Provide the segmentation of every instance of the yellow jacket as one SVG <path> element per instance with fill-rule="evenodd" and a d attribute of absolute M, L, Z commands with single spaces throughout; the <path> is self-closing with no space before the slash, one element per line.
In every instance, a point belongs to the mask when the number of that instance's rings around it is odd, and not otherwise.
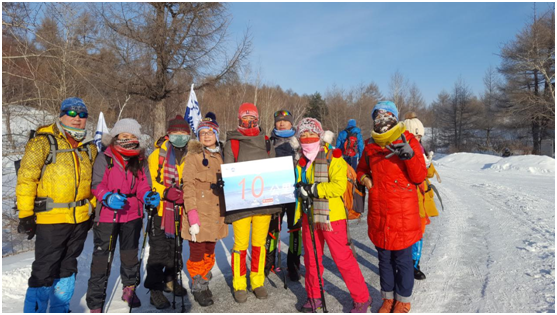
<path fill-rule="evenodd" d="M 160 195 L 163 200 L 163 192 L 167 187 L 156 180 L 157 176 L 159 157 L 161 149 L 167 151 L 170 144 L 169 140 L 165 140 L 162 144 L 158 145 L 159 141 L 155 143 L 156 150 L 151 153 L 148 159 L 149 170 L 152 178 L 152 186 Z M 178 186 L 181 182 L 183 174 L 184 163 L 186 154 L 184 154 L 181 160 L 176 162 L 176 167 L 179 175 L 180 183 L 177 183 Z M 164 179 L 164 167 L 167 161 L 166 157 L 160 171 L 160 177 L 161 183 Z M 161 218 L 163 214 L 163 204 L 165 203 L 161 199 L 161 201 L 158 207 L 158 214 Z"/>
<path fill-rule="evenodd" d="M 329 216 L 330 222 L 332 222 L 346 219 L 346 213 L 343 202 L 341 198 L 346 190 L 347 184 L 347 165 L 345 161 L 342 157 L 336 158 L 331 153 L 331 160 L 328 171 L 329 175 L 329 182 L 325 183 L 321 183 L 317 185 L 317 189 L 319 197 L 328 199 L 330 211 Z M 314 163 L 312 163 L 306 171 L 307 183 L 314 184 Z M 301 207 L 302 203 L 300 199 L 296 202 L 295 223 L 301 218 L 302 211 Z M 296 182 L 300 182 L 302 179 L 302 168 L 298 163 L 296 166 Z M 324 148 L 327 154 L 329 150 L 327 144 Z"/>
<path fill-rule="evenodd" d="M 434 217 L 439 215 L 434 199 L 434 191 L 430 188 L 431 182 L 428 180 L 438 174 L 432 163 L 428 169 L 428 171 L 426 180 L 421 184 L 419 185 L 419 189 L 417 190 L 419 201 L 420 218 L 425 218 L 427 213 L 427 217 Z"/>
<path fill-rule="evenodd" d="M 91 153 L 91 161 L 87 152 L 61 152 L 56 155 L 56 162 L 48 164 L 41 178 L 41 172 L 50 151 L 50 145 L 47 137 L 40 135 L 52 134 L 57 142 L 58 150 L 71 149 L 71 146 L 58 123 L 40 127 L 37 131 L 37 135 L 27 143 L 25 151 L 18 174 L 16 190 L 17 204 L 20 219 L 34 215 L 34 202 L 36 197 L 50 197 L 54 203 L 69 203 L 86 199 L 90 201 L 93 208 L 96 202 L 91 191 L 92 169 L 97 153 L 97 148 L 92 142 L 80 143 L 77 147 L 88 146 Z M 89 219 L 90 204 L 86 204 L 70 208 L 53 208 L 52 210 L 36 213 L 36 223 L 41 224 L 56 224 L 63 223 L 78 224 Z"/>

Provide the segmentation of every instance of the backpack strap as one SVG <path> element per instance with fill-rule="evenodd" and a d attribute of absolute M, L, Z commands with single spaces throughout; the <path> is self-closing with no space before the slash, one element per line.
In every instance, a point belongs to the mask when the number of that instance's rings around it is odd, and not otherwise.
<path fill-rule="evenodd" d="M 42 178 L 46 169 L 47 165 L 56 162 L 56 155 L 59 151 L 58 150 L 58 144 L 56 140 L 53 135 L 49 134 L 44 134 L 46 137 L 49 143 L 49 152 L 42 167 L 41 172 L 40 178 Z"/>
<path fill-rule="evenodd" d="M 156 180 L 159 184 L 164 185 L 161 178 L 161 173 L 167 153 L 167 151 L 161 146 L 159 150 L 158 165 Z"/>
<path fill-rule="evenodd" d="M 239 151 L 239 140 L 235 139 L 232 139 L 230 140 L 232 152 L 234 157 L 234 162 L 236 162 L 238 161 Z"/>
<path fill-rule="evenodd" d="M 271 143 L 269 137 L 266 135 L 265 135 L 266 149 L 268 155 L 270 156 L 271 147 Z"/>
<path fill-rule="evenodd" d="M 104 155 L 107 163 L 107 168 L 110 170 L 114 165 L 112 157 L 110 157 L 106 155 Z"/>

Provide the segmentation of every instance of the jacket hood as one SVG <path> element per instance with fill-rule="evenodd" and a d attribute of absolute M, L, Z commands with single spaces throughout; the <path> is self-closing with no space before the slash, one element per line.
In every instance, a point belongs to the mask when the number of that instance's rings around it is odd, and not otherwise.
<path fill-rule="evenodd" d="M 352 119 L 351 118 L 348 122 L 347 127 L 348 128 L 352 127 L 356 127 L 356 120 Z"/>
<path fill-rule="evenodd" d="M 187 156 L 189 155 L 198 154 L 203 152 L 203 145 L 197 140 L 190 140 L 187 145 Z"/>

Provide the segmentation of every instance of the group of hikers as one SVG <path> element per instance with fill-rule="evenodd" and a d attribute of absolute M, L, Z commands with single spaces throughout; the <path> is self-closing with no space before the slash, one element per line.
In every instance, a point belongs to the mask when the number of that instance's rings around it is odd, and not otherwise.
<path fill-rule="evenodd" d="M 18 231 L 32 239 L 36 234 L 35 255 L 24 304 L 24 313 L 50 312 L 69 313 L 78 270 L 77 258 L 81 254 L 89 230 L 93 228 L 94 244 L 86 300 L 91 313 L 105 312 L 108 283 L 116 245 L 119 240 L 120 276 L 123 287 L 122 298 L 131 309 L 142 306 L 135 290 L 140 283 L 140 270 L 146 238 L 150 244 L 144 286 L 150 290 L 150 303 L 160 310 L 172 305 L 163 292 L 172 293 L 174 308 L 176 296 L 183 298 L 187 293 L 181 278 L 183 267 L 190 274 L 193 298 L 201 307 L 215 304 L 209 286 L 215 261 L 215 244 L 229 234 L 228 224 L 232 225 L 234 241 L 230 260 L 234 301 L 244 303 L 249 299 L 247 279 L 247 253 L 251 241 L 249 286 L 257 299 L 267 299 L 268 293 L 264 284 L 269 273 L 281 271 L 280 237 L 283 218 L 286 213 L 289 239 L 287 270 L 290 281 L 300 281 L 300 259 L 303 246 L 307 300 L 299 311 L 310 312 L 326 308 L 323 289 L 323 251 L 325 242 L 353 300 L 353 312 L 367 312 L 371 299 L 366 283 L 349 243 L 347 211 L 342 197 L 347 187 L 347 171 L 356 172 L 357 183 L 368 190 L 368 235 L 378 252 L 381 293 L 383 300 L 379 313 L 410 312 L 414 279 L 426 279 L 419 266 L 423 235 L 430 216 L 438 215 L 428 178 L 438 175 L 421 143 L 424 132 L 423 124 L 413 115 L 399 123 L 397 106 L 391 101 L 380 101 L 371 113 L 373 123 L 371 136 L 365 143 L 355 120 L 350 120 L 333 147 L 334 134 L 324 129 L 317 119 L 305 116 L 296 124 L 291 112 L 283 109 L 274 113 L 275 126 L 269 138 L 262 129 L 258 109 L 254 104 L 244 103 L 239 107 L 237 128 L 226 133 L 226 142 L 222 144 L 216 114 L 208 112 L 193 133 L 187 121 L 179 115 L 169 121 L 166 134 L 155 141 L 155 150 L 147 157 L 139 122 L 128 118 L 117 121 L 109 133 L 102 134 L 102 152 L 86 136 L 87 107 L 81 99 L 74 97 L 62 101 L 58 121 L 38 129 L 35 136 L 28 141 L 18 174 L 16 193 L 20 220 Z M 296 203 L 226 212 L 221 164 L 250 161 L 291 156 L 294 162 Z M 189 259 L 184 263 L 182 259 L 183 239 L 189 242 Z M 138 255 L 142 232 L 144 242 Z"/>

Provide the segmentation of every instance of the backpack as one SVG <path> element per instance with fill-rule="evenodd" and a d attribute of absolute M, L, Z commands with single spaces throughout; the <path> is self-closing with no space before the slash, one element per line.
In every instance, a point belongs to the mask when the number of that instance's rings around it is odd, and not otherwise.
<path fill-rule="evenodd" d="M 353 157 L 357 155 L 358 150 L 357 145 L 358 147 L 358 141 L 356 133 L 353 133 L 351 128 L 349 132 L 347 129 L 347 137 L 342 148 L 344 156 Z"/>
<path fill-rule="evenodd" d="M 347 213 L 347 219 L 350 220 L 359 219 L 365 210 L 365 189 L 363 185 L 358 184 L 357 179 L 357 174 L 353 168 L 347 163 L 347 186 L 345 192 L 341 198 L 344 204 L 345 209 Z M 327 161 L 330 166 L 331 159 L 332 149 L 330 149 L 327 155 Z"/>
<path fill-rule="evenodd" d="M 239 147 L 240 145 L 239 140 L 235 139 L 231 139 L 230 142 L 232 151 L 234 158 L 234 162 L 238 162 L 239 151 Z M 267 153 L 270 154 L 271 146 L 271 144 L 268 136 L 265 136 L 266 148 Z"/>

